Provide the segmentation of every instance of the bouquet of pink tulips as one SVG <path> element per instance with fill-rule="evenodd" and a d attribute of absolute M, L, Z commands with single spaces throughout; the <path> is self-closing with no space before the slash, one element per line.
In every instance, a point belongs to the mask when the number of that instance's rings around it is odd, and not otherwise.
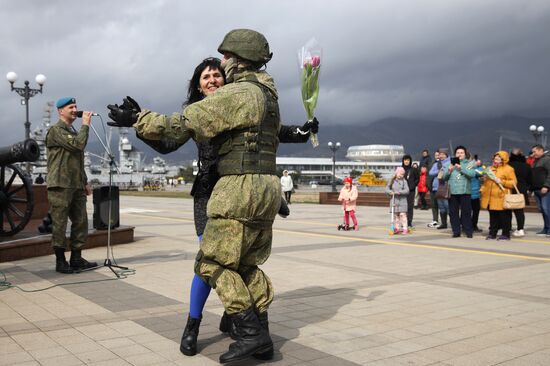
<path fill-rule="evenodd" d="M 311 39 L 308 43 L 299 50 L 298 55 L 301 69 L 302 67 L 301 88 L 302 100 L 306 111 L 308 120 L 312 121 L 314 117 L 314 113 L 317 103 L 319 92 L 319 86 L 318 82 L 319 78 L 321 62 L 322 50 L 315 39 Z M 311 133 L 310 139 L 314 147 L 318 146 L 318 139 L 316 134 Z"/>

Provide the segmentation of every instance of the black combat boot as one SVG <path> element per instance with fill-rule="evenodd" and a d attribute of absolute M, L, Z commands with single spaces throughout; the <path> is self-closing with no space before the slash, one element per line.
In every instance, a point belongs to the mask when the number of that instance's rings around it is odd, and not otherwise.
<path fill-rule="evenodd" d="M 232 339 L 236 340 L 235 329 L 234 325 L 231 320 L 230 316 L 224 311 L 224 312 L 220 321 L 219 329 L 223 334 L 227 333 Z"/>
<path fill-rule="evenodd" d="M 189 314 L 186 326 L 183 333 L 180 345 L 180 350 L 184 355 L 188 356 L 192 356 L 196 355 L 197 351 L 197 340 L 199 332 L 199 329 L 202 318 L 192 318 Z"/>
<path fill-rule="evenodd" d="M 81 250 L 72 250 L 71 252 L 70 265 L 73 270 L 78 272 L 84 270 L 97 267 L 99 265 L 95 262 L 89 262 L 83 258 L 81 256 Z"/>
<path fill-rule="evenodd" d="M 272 344 L 271 347 L 268 349 L 262 352 L 258 352 L 253 355 L 254 358 L 261 360 L 270 360 L 273 358 L 274 354 L 274 349 Z M 263 329 L 267 331 L 268 335 L 269 333 L 269 329 L 268 314 L 266 310 L 265 312 L 257 314 L 260 323 Z"/>
<path fill-rule="evenodd" d="M 438 226 L 437 229 L 447 229 L 447 213 L 441 213 L 441 225 Z"/>
<path fill-rule="evenodd" d="M 236 331 L 236 342 L 230 344 L 228 352 L 221 355 L 219 359 L 220 363 L 225 363 L 243 360 L 257 354 L 263 354 L 273 348 L 273 344 L 271 339 L 267 330 L 263 328 L 257 315 L 252 307 L 243 312 L 232 315 L 228 315 L 233 324 L 234 323 Z"/>
<path fill-rule="evenodd" d="M 223 333 L 227 333 L 232 339 L 237 340 L 236 329 L 230 318 L 228 314 L 224 310 L 224 312 L 220 321 L 219 330 Z M 272 346 L 270 349 L 264 352 L 254 354 L 253 357 L 260 360 L 271 360 L 274 354 L 274 350 Z M 256 312 L 261 325 L 269 334 L 268 311 L 261 313 Z"/>
<path fill-rule="evenodd" d="M 56 271 L 60 273 L 68 274 L 74 272 L 67 261 L 66 262 L 65 253 L 65 249 L 63 248 L 55 247 L 54 250 L 56 257 Z"/>

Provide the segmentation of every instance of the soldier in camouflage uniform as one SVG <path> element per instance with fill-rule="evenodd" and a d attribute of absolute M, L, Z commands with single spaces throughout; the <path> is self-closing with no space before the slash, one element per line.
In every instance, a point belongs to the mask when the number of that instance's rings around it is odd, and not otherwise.
<path fill-rule="evenodd" d="M 48 200 L 51 206 L 52 228 L 52 244 L 56 257 L 56 271 L 62 273 L 72 273 L 97 266 L 96 263 L 86 261 L 81 255 L 82 248 L 86 242 L 88 233 L 88 225 L 86 207 L 86 198 L 91 192 L 84 169 L 84 150 L 87 143 L 91 116 L 91 112 L 83 112 L 82 127 L 78 133 L 72 125 L 77 117 L 77 108 L 75 98 L 65 97 L 58 100 L 56 104 L 60 118 L 58 122 L 49 129 L 46 138 L 48 175 L 47 176 Z M 65 259 L 67 218 L 72 221 L 70 238 L 71 256 L 69 263 Z"/>
<path fill-rule="evenodd" d="M 216 290 L 235 329 L 234 335 L 236 342 L 231 344 L 228 352 L 220 356 L 220 363 L 238 361 L 257 354 L 266 359 L 273 356 L 273 347 L 268 328 L 267 310 L 273 299 L 273 290 L 270 279 L 257 266 L 264 263 L 270 255 L 272 236 L 272 224 L 280 206 L 281 190 L 277 175 L 275 158 L 279 141 L 280 119 L 278 104 L 278 95 L 270 75 L 259 69 L 271 59 L 268 42 L 262 34 L 251 30 L 237 29 L 228 33 L 217 50 L 225 56 L 222 62 L 228 83 L 206 98 L 189 106 L 181 113 L 175 113 L 170 117 L 147 110 L 142 110 L 128 97 L 123 105 L 110 105 L 110 116 L 118 126 L 133 126 L 142 137 L 152 140 L 160 140 L 171 138 L 182 144 L 192 138 L 197 141 L 212 139 L 216 143 L 219 155 L 218 172 L 220 176 L 208 204 L 208 219 L 199 253 L 196 258 L 195 271 Z"/>

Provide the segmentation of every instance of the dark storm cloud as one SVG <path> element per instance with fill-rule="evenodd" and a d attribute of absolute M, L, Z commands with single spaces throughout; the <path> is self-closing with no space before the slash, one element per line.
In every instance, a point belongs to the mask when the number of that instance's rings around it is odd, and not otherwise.
<path fill-rule="evenodd" d="M 267 69 L 275 78 L 280 94 L 282 115 L 287 122 L 301 122 L 305 115 L 300 100 L 297 49 L 313 36 L 322 44 L 324 52 L 318 113 L 322 123 L 366 123 L 388 116 L 442 120 L 454 120 L 513 114 L 528 116 L 550 115 L 550 88 L 548 66 L 550 62 L 550 43 L 546 40 L 550 30 L 550 3 L 546 1 L 469 1 L 407 1 L 250 1 L 238 0 L 230 2 L 162 1 L 103 1 L 83 2 L 55 1 L 3 1 L 0 16 L 1 72 L 15 71 L 19 74 L 18 87 L 28 78 L 35 87 L 34 76 L 41 72 L 48 77 L 44 94 L 31 98 L 31 121 L 35 123 L 41 120 L 44 103 L 64 95 L 76 95 L 80 108 L 96 110 L 106 116 L 106 104 L 120 101 L 123 96 L 132 94 L 142 105 L 167 113 L 177 110 L 185 96 L 186 85 L 195 65 L 206 56 L 218 56 L 216 49 L 227 30 L 239 27 L 256 28 L 267 36 L 275 56 Z M 6 81 L 1 89 L 0 146 L 23 138 L 24 109 Z"/>

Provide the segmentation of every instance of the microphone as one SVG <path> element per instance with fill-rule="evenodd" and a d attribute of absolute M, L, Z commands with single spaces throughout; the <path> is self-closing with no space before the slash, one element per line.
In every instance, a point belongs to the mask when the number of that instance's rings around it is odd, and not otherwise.
<path fill-rule="evenodd" d="M 76 114 L 77 118 L 81 118 L 83 115 L 83 111 L 77 111 Z M 91 116 L 99 116 L 99 114 L 97 113 L 92 113 Z"/>

